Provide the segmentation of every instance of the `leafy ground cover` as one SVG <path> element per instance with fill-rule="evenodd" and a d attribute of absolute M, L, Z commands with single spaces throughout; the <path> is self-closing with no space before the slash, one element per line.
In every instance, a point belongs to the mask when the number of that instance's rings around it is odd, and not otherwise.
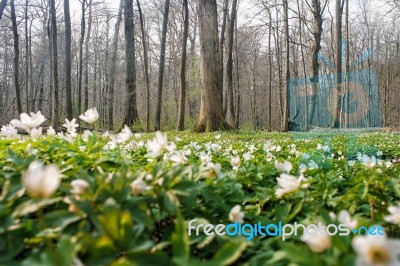
<path fill-rule="evenodd" d="M 400 135 L 392 133 L 341 134 L 311 133 L 268 133 L 238 132 L 199 134 L 170 132 L 166 133 L 134 134 L 126 127 L 122 132 L 114 135 L 87 131 L 83 134 L 55 133 L 50 129 L 49 136 L 39 134 L 28 136 L 5 134 L 0 143 L 0 265 L 323 265 L 396 265 L 399 251 L 400 197 Z M 346 224 L 350 229 L 378 225 L 384 229 L 385 236 L 359 236 L 352 234 L 345 236 L 321 234 L 308 238 L 301 233 L 287 237 L 285 241 L 279 236 L 255 236 L 250 240 L 243 236 L 188 234 L 188 223 L 195 218 L 195 223 L 212 224 L 301 223 Z"/>

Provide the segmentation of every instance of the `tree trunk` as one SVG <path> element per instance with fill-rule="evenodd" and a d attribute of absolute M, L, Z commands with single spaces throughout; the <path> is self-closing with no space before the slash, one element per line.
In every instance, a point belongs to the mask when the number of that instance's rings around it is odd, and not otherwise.
<path fill-rule="evenodd" d="M 224 53 L 225 35 L 227 19 L 228 10 L 229 0 L 224 0 L 223 7 L 223 13 L 221 29 L 219 46 L 220 48 L 220 64 L 222 76 L 221 77 L 221 86 L 222 90 L 221 92 L 222 96 L 223 108 L 223 110 L 225 116 L 227 103 L 226 102 L 226 91 L 224 85 Z"/>
<path fill-rule="evenodd" d="M 342 77 L 341 78 L 342 72 L 342 11 L 341 0 L 336 0 L 336 89 L 334 95 L 334 106 L 333 110 L 334 114 L 334 117 L 332 125 L 333 128 L 339 128 L 341 125 L 340 117 L 341 103 L 341 95 L 342 91 L 341 87 Z"/>
<path fill-rule="evenodd" d="M 225 120 L 223 114 L 221 88 L 221 73 L 218 40 L 218 28 L 217 7 L 216 0 L 199 0 L 199 5 L 198 10 L 199 14 L 200 39 L 201 91 L 201 98 L 200 113 L 193 131 L 196 132 L 206 132 L 233 128 Z"/>
<path fill-rule="evenodd" d="M 118 13 L 117 20 L 115 24 L 114 34 L 113 38 L 112 51 L 111 61 L 109 73 L 109 77 L 108 100 L 108 126 L 109 130 L 113 130 L 114 121 L 113 123 L 114 101 L 115 82 L 116 78 L 115 79 L 116 72 L 116 66 L 118 50 L 118 43 L 120 26 L 122 19 L 122 12 L 124 5 L 124 0 L 120 0 L 119 10 Z"/>
<path fill-rule="evenodd" d="M 72 101 L 71 75 L 71 66 L 72 62 L 71 49 L 71 22 L 70 15 L 69 0 L 64 0 L 64 9 L 65 31 L 65 80 L 66 102 L 66 115 L 69 120 L 73 118 Z"/>
<path fill-rule="evenodd" d="M 133 0 L 124 0 L 124 18 L 125 30 L 126 70 L 126 97 L 127 99 L 125 105 L 125 116 L 123 122 L 123 124 L 130 126 L 137 122 L 138 122 L 138 118 L 136 98 L 136 71 L 135 60 L 136 62 L 135 53 L 134 25 L 133 22 Z"/>
<path fill-rule="evenodd" d="M 60 106 L 59 101 L 59 91 L 58 68 L 58 55 L 57 36 L 56 11 L 55 4 L 55 0 L 50 0 L 51 25 L 52 52 L 52 59 L 53 70 L 52 68 L 53 76 L 53 82 L 54 102 L 53 109 L 52 124 L 53 128 L 57 128 L 57 127 L 59 120 L 59 110 Z"/>
<path fill-rule="evenodd" d="M 231 9 L 231 13 L 229 26 L 228 31 L 228 54 L 226 66 L 226 92 L 227 98 L 226 120 L 230 125 L 235 126 L 234 98 L 233 87 L 233 51 L 234 31 L 234 27 L 236 19 L 237 4 L 237 0 L 233 0 Z"/>
<path fill-rule="evenodd" d="M 78 84 L 78 113 L 80 114 L 82 110 L 81 111 L 82 99 L 82 86 L 83 66 L 83 47 L 85 35 L 85 27 L 86 29 L 85 20 L 85 12 L 86 8 L 85 6 L 86 0 L 82 0 L 81 9 L 81 30 L 79 46 L 79 63 Z"/>
<path fill-rule="evenodd" d="M 29 100 L 33 101 L 32 97 L 30 100 L 29 93 L 29 46 L 28 27 L 28 0 L 26 0 L 25 3 L 25 8 L 24 12 L 25 18 L 24 16 L 25 36 L 25 84 L 26 104 L 26 108 L 27 112 L 31 112 L 30 104 Z"/>
<path fill-rule="evenodd" d="M 33 68 L 32 49 L 32 27 L 33 21 L 31 21 L 29 28 L 29 48 L 28 52 L 29 62 L 29 67 L 30 71 L 29 77 L 29 81 L 31 85 L 30 96 L 31 101 L 31 105 L 30 106 L 32 111 L 35 111 L 36 99 L 37 93 L 36 95 L 37 90 L 35 90 L 35 97 L 34 95 L 34 91 L 33 72 Z"/>
<path fill-rule="evenodd" d="M 197 73 L 196 63 L 197 59 L 195 52 L 196 37 L 197 37 L 198 16 L 196 15 L 194 16 L 193 29 L 193 34 L 190 39 L 190 45 L 189 62 L 191 73 L 190 82 L 190 86 L 187 87 L 189 87 L 191 91 L 195 91 L 197 87 L 196 83 L 197 79 L 196 73 Z M 195 112 L 196 100 L 190 97 L 188 98 L 189 116 L 191 119 L 195 119 Z"/>
<path fill-rule="evenodd" d="M 291 99 L 290 92 L 290 52 L 289 54 L 290 49 L 289 44 L 290 44 L 289 35 L 289 28 L 288 7 L 288 0 L 283 0 L 284 15 L 285 27 L 285 51 L 286 49 L 285 58 L 285 68 L 286 74 L 285 72 L 286 78 L 285 76 L 286 82 L 285 81 L 286 87 L 285 85 L 286 89 L 285 95 L 286 93 L 285 104 L 284 117 L 283 121 L 284 125 L 284 131 L 288 131 L 291 130 L 290 123 L 291 121 L 289 112 L 290 106 L 290 97 Z"/>
<path fill-rule="evenodd" d="M 184 25 L 184 29 L 182 41 L 182 54 L 180 66 L 180 91 L 179 110 L 178 119 L 177 130 L 180 131 L 184 130 L 185 106 L 186 102 L 186 71 L 187 49 L 188 33 L 189 25 L 189 21 L 188 2 L 187 0 L 183 0 Z"/>
<path fill-rule="evenodd" d="M 155 125 L 155 129 L 156 131 L 160 130 L 161 126 L 160 124 L 161 116 L 162 99 L 163 83 L 164 74 L 165 60 L 166 40 L 167 28 L 168 24 L 169 6 L 170 0 L 166 0 L 165 2 L 163 18 L 162 36 L 161 41 L 160 61 L 159 66 L 158 80 L 157 95 L 157 103 L 156 110 Z"/>
<path fill-rule="evenodd" d="M 14 50 L 14 57 L 13 72 L 14 86 L 16 94 L 17 110 L 20 115 L 23 111 L 22 108 L 22 104 L 21 100 L 19 82 L 19 52 L 20 54 L 19 47 L 19 41 L 17 25 L 14 0 L 10 1 L 11 10 L 12 30 L 13 30 L 14 46 L 13 44 Z"/>
<path fill-rule="evenodd" d="M 268 8 L 269 21 L 268 34 L 268 66 L 269 70 L 268 77 L 268 124 L 268 131 L 271 132 L 272 130 L 272 61 L 273 63 L 272 49 L 271 45 L 272 45 L 271 39 L 272 35 L 272 17 L 271 12 Z"/>
<path fill-rule="evenodd" d="M 320 0 L 313 0 L 312 5 L 313 10 L 312 11 L 314 19 L 314 27 L 315 31 L 313 32 L 314 42 L 312 50 L 312 69 L 311 88 L 311 92 L 309 106 L 308 110 L 309 112 L 307 118 L 308 118 L 306 128 L 308 130 L 312 123 L 314 116 L 316 106 L 316 102 L 318 93 L 319 79 L 319 68 L 318 55 L 321 49 L 321 39 L 323 28 L 322 29 L 323 21 Z"/>
<path fill-rule="evenodd" d="M 139 0 L 136 0 L 138 8 L 140 18 L 141 30 L 142 41 L 144 57 L 145 83 L 146 81 L 146 131 L 149 132 L 150 130 L 150 85 L 149 66 L 148 53 L 145 28 L 144 24 L 144 20 Z"/>
<path fill-rule="evenodd" d="M 92 0 L 90 0 L 88 4 L 89 10 L 88 25 L 85 42 L 85 58 L 84 63 L 85 61 L 84 72 L 84 110 L 87 110 L 89 107 L 89 49 L 91 33 L 92 21 Z"/>

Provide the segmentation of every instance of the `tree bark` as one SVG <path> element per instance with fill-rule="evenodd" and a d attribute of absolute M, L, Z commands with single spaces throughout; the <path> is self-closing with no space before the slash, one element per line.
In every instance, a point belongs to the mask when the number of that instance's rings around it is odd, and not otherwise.
<path fill-rule="evenodd" d="M 135 53 L 134 25 L 133 22 L 133 0 L 124 0 L 124 18 L 125 30 L 126 70 L 126 96 L 127 100 L 125 104 L 125 116 L 123 120 L 123 124 L 130 126 L 139 121 L 138 118 L 136 98 L 136 71 L 135 60 L 136 62 Z"/>
<path fill-rule="evenodd" d="M 144 60 L 145 79 L 146 85 L 146 131 L 149 132 L 150 130 L 150 85 L 149 66 L 148 51 L 147 47 L 146 34 L 145 30 L 143 14 L 141 8 L 139 0 L 136 0 L 138 8 L 140 20 L 141 28 L 142 44 L 143 46 Z"/>
<path fill-rule="evenodd" d="M 28 0 L 25 0 L 25 8 L 24 12 L 25 18 L 24 16 L 25 36 L 25 84 L 26 104 L 26 109 L 28 113 L 31 109 L 30 108 L 30 104 L 29 100 L 30 100 L 34 100 L 32 98 L 30 99 L 29 94 L 29 48 L 28 26 Z"/>
<path fill-rule="evenodd" d="M 65 80 L 66 102 L 66 115 L 69 120 L 73 118 L 72 101 L 71 75 L 71 70 L 72 58 L 71 51 L 71 22 L 70 15 L 69 0 L 64 0 L 64 11 L 65 33 Z"/>
<path fill-rule="evenodd" d="M 333 128 L 339 128 L 341 125 L 340 117 L 341 103 L 341 99 L 342 87 L 341 89 L 342 75 L 342 12 L 343 8 L 341 4 L 341 0 L 336 0 L 336 57 L 336 88 L 334 96 L 334 117 L 332 125 Z"/>
<path fill-rule="evenodd" d="M 85 20 L 85 11 L 86 9 L 85 4 L 87 0 L 82 0 L 81 5 L 81 30 L 79 46 L 79 63 L 78 84 L 78 113 L 80 114 L 82 110 L 81 111 L 82 101 L 82 86 L 83 66 L 83 47 L 85 35 L 85 27 L 86 29 Z"/>
<path fill-rule="evenodd" d="M 237 0 L 233 0 L 232 3 L 230 21 L 228 31 L 228 54 L 226 66 L 226 90 L 227 98 L 226 120 L 230 125 L 235 126 L 234 98 L 233 87 L 233 51 L 234 31 L 234 27 L 236 19 L 237 5 Z"/>
<path fill-rule="evenodd" d="M 170 0 L 166 0 L 165 2 L 163 18 L 162 36 L 161 41 L 160 60 L 158 77 L 157 96 L 156 116 L 155 117 L 155 129 L 156 131 L 160 130 L 161 126 L 160 124 L 161 120 L 162 95 L 163 87 L 164 70 L 165 66 L 165 58 L 166 42 L 167 28 L 168 24 L 169 8 Z"/>
<path fill-rule="evenodd" d="M 289 28 L 288 7 L 288 0 L 283 0 L 284 15 L 285 27 L 285 51 L 286 49 L 285 58 L 285 78 L 286 80 L 285 85 L 286 83 L 285 89 L 286 87 L 285 96 L 286 96 L 285 101 L 284 120 L 283 118 L 284 127 L 283 131 L 287 131 L 291 130 L 290 123 L 291 121 L 289 112 L 290 106 L 290 65 L 290 52 L 289 54 L 290 49 L 289 44 L 290 44 L 289 35 Z"/>
<path fill-rule="evenodd" d="M 118 53 L 118 42 L 119 36 L 120 26 L 122 19 L 122 12 L 124 5 L 124 0 L 120 0 L 119 10 L 118 13 L 117 20 L 115 24 L 114 34 L 113 38 L 112 51 L 111 61 L 109 73 L 109 77 L 108 100 L 108 126 L 109 130 L 113 130 L 114 121 L 113 123 L 114 101 L 115 81 L 117 57 Z"/>
<path fill-rule="evenodd" d="M 201 96 L 200 113 L 193 131 L 196 132 L 206 132 L 233 128 L 225 120 L 223 114 L 221 88 L 221 76 L 222 74 L 219 61 L 218 30 L 217 7 L 216 0 L 199 0 L 199 5 L 198 9 L 200 34 L 200 57 Z"/>
<path fill-rule="evenodd" d="M 15 8 L 14 0 L 10 0 L 11 11 L 12 29 L 13 33 L 14 43 L 13 48 L 14 46 L 13 76 L 14 82 L 14 86 L 16 94 L 17 110 L 20 115 L 23 111 L 22 108 L 22 104 L 21 100 L 19 82 L 19 52 L 20 54 L 19 47 L 19 39 L 17 26 Z"/>
<path fill-rule="evenodd" d="M 57 127 L 59 120 L 59 110 L 60 106 L 59 99 L 59 91 L 58 68 L 58 53 L 57 36 L 56 11 L 55 4 L 55 0 L 50 0 L 51 25 L 51 30 L 52 52 L 52 61 L 53 70 L 52 68 L 53 76 L 53 84 L 54 100 L 52 120 L 52 124 L 54 128 L 58 128 Z"/>
<path fill-rule="evenodd" d="M 227 19 L 228 10 L 229 0 L 224 0 L 223 7 L 223 13 L 221 29 L 219 45 L 220 53 L 220 64 L 222 76 L 221 77 L 221 92 L 222 96 L 223 108 L 223 110 L 225 116 L 227 103 L 226 102 L 226 91 L 224 85 L 224 53 L 225 35 Z"/>
<path fill-rule="evenodd" d="M 309 112 L 307 118 L 307 130 L 311 126 L 314 116 L 316 106 L 316 102 L 318 93 L 319 81 L 319 68 L 318 55 L 321 49 L 321 39 L 323 28 L 323 22 L 321 6 L 320 0 L 313 0 L 312 5 L 313 10 L 312 11 L 314 19 L 314 33 L 313 31 L 314 42 L 312 50 L 312 69 L 311 88 L 311 92 L 309 106 L 308 110 Z"/>
<path fill-rule="evenodd" d="M 84 110 L 87 110 L 89 107 L 89 49 L 91 33 L 92 23 L 92 0 L 89 0 L 88 6 L 89 8 L 88 26 L 85 41 L 85 46 L 84 75 Z"/>
<path fill-rule="evenodd" d="M 182 54 L 180 66 L 180 91 L 179 110 L 177 128 L 178 132 L 184 130 L 185 107 L 186 101 L 186 71 L 187 49 L 188 35 L 189 23 L 189 19 L 188 2 L 187 0 L 183 0 L 184 25 L 184 28 L 182 42 Z"/>

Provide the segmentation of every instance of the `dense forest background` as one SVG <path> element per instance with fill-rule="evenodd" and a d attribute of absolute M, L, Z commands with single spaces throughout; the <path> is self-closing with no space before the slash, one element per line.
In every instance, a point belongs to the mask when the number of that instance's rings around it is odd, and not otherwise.
<path fill-rule="evenodd" d="M 375 110 L 361 122 L 352 126 L 386 126 L 400 123 L 400 21 L 400 1 L 396 0 L 341 0 L 202 0 L 198 1 L 178 0 L 125 0 L 117 1 L 91 0 L 2 0 L 0 6 L 0 125 L 5 124 L 20 113 L 40 111 L 57 127 L 67 118 L 76 117 L 90 107 L 97 107 L 100 116 L 98 128 L 116 130 L 126 123 L 137 130 L 153 130 L 192 129 L 205 110 L 200 108 L 202 102 L 210 102 L 212 94 L 204 94 L 204 78 L 212 76 L 211 67 L 203 55 L 214 47 L 217 60 L 216 83 L 221 90 L 221 99 L 209 104 L 208 109 L 221 104 L 224 119 L 231 127 L 259 130 L 290 130 L 293 116 L 290 108 L 299 104 L 296 95 L 289 95 L 289 80 L 310 79 L 304 91 L 312 96 L 322 81 L 312 77 L 343 73 L 334 77 L 339 85 L 352 72 L 363 70 L 376 71 L 376 83 L 361 84 L 368 92 L 364 97 L 347 97 L 370 109 L 374 102 Z M 316 124 L 312 117 L 320 118 L 325 104 L 310 96 L 304 105 L 306 129 L 312 125 L 346 127 L 346 115 L 341 115 L 341 109 L 346 101 L 334 98 L 332 121 Z M 210 15 L 216 7 L 216 29 Z M 340 94 L 348 90 L 345 85 L 334 89 Z M 207 44 L 207 34 L 214 36 Z"/>

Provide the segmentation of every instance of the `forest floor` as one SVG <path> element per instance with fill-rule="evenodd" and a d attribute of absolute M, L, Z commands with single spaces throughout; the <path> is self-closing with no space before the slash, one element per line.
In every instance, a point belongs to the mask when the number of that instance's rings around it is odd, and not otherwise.
<path fill-rule="evenodd" d="M 358 255 L 359 228 L 380 225 L 386 233 L 384 241 L 399 238 L 398 217 L 400 198 L 400 135 L 392 132 L 345 133 L 321 132 L 270 133 L 262 132 L 223 132 L 200 134 L 181 132 L 134 134 L 126 130 L 115 135 L 93 132 L 71 136 L 66 134 L 33 138 L 26 136 L 0 140 L 0 175 L 0 255 L 0 265 L 15 265 L 22 261 L 27 265 L 96 265 L 287 265 L 353 265 Z M 278 233 L 261 236 L 248 228 L 236 236 L 196 234 L 189 228 L 199 224 L 227 224 L 236 222 L 246 224 L 292 224 L 296 222 L 307 225 L 320 223 L 333 225 L 344 224 L 354 230 L 343 236 L 322 234 L 313 242 L 303 232 L 283 238 Z"/>

